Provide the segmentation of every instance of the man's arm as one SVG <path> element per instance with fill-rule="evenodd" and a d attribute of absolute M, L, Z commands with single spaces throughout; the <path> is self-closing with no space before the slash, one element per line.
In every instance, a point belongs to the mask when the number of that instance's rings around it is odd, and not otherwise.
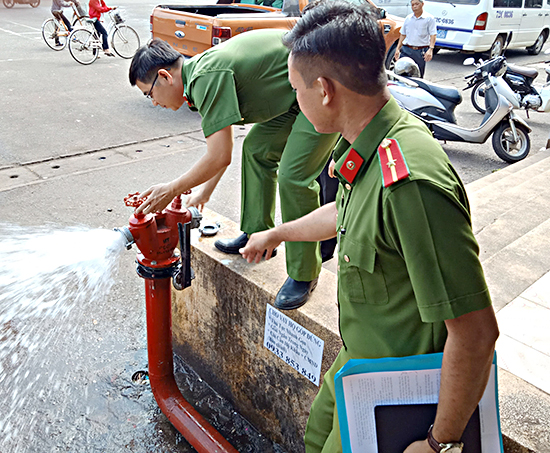
<path fill-rule="evenodd" d="M 211 195 L 227 168 L 225 167 L 213 177 L 204 184 L 199 191 L 196 191 L 188 197 L 186 204 L 187 208 L 193 206 L 198 208 L 202 212 L 204 206 L 210 199 Z"/>
<path fill-rule="evenodd" d="M 488 379 L 494 351 L 495 343 L 499 333 L 494 311 L 492 306 L 460 316 L 455 319 L 445 321 L 448 333 L 444 351 L 438 408 L 432 432 L 434 439 L 441 443 L 447 443 L 459 440 L 485 389 Z M 413 443 L 404 451 L 408 453 L 434 453 L 426 440 Z"/>
<path fill-rule="evenodd" d="M 434 35 L 430 35 L 430 40 L 429 49 L 425 52 L 424 56 L 424 60 L 427 62 L 431 61 L 433 57 L 433 53 L 435 45 L 437 34 L 432 34 Z"/>
<path fill-rule="evenodd" d="M 404 39 L 405 39 L 406 35 L 402 34 L 400 34 L 400 37 L 395 51 L 394 58 L 396 60 L 398 60 L 400 55 L 400 51 L 402 47 Z"/>
<path fill-rule="evenodd" d="M 283 241 L 298 242 L 316 242 L 332 238 L 336 236 L 336 227 L 337 211 L 335 201 L 323 206 L 296 220 L 284 223 L 272 229 L 257 233 L 251 235 L 247 245 L 239 251 L 246 260 L 250 263 L 254 260 L 258 264 L 266 251 L 266 260 L 270 258 L 273 250 Z"/>
<path fill-rule="evenodd" d="M 140 195 L 149 198 L 135 211 L 138 213 L 142 212 L 146 214 L 153 212 L 162 211 L 171 201 L 175 196 L 183 193 L 218 176 L 216 184 L 223 173 L 219 173 L 227 168 L 231 162 L 231 157 L 233 145 L 233 139 L 232 126 L 228 126 L 212 134 L 206 138 L 207 146 L 207 152 L 191 169 L 178 178 L 168 183 L 160 184 L 151 187 Z"/>

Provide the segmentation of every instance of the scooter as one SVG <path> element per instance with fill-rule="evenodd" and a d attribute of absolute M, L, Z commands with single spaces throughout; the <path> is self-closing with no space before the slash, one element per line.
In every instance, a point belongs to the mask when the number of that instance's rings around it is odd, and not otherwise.
<path fill-rule="evenodd" d="M 3 0 L 3 3 L 6 8 L 11 8 L 16 4 L 28 4 L 32 7 L 35 8 L 39 6 L 40 4 L 40 0 Z"/>
<path fill-rule="evenodd" d="M 524 108 L 529 118 L 529 110 L 541 112 L 550 112 L 550 67 L 545 67 L 546 75 L 546 84 L 541 87 L 536 87 L 532 84 L 538 75 L 538 71 L 535 69 L 508 64 L 506 72 L 503 76 L 504 84 L 497 85 L 497 91 L 506 97 L 515 108 Z M 465 77 L 468 81 L 465 90 L 472 88 L 471 99 L 474 108 L 481 113 L 485 113 L 484 88 L 483 77 L 481 73 L 481 68 L 484 64 L 483 60 L 479 60 L 473 73 Z M 549 60 L 544 63 L 550 63 Z M 545 53 L 549 53 L 548 49 Z"/>
<path fill-rule="evenodd" d="M 398 66 L 400 59 L 396 64 L 395 72 L 388 71 L 388 87 L 391 93 L 400 105 L 425 123 L 432 132 L 435 138 L 444 141 L 451 141 L 475 143 L 484 143 L 492 134 L 492 143 L 494 150 L 499 157 L 505 161 L 511 163 L 524 159 L 530 151 L 530 141 L 529 134 L 531 129 L 526 122 L 515 114 L 513 107 L 504 96 L 497 93 L 495 86 L 499 81 L 506 70 L 506 59 L 495 59 L 484 63 L 480 66 L 485 86 L 485 97 L 487 105 L 487 111 L 479 127 L 472 129 L 467 129 L 457 125 L 454 110 L 462 101 L 462 96 L 456 88 L 437 85 L 403 72 L 399 74 L 400 70 Z M 466 60 L 464 64 L 472 64 L 472 58 Z M 414 62 L 410 60 L 411 65 L 417 66 Z"/>

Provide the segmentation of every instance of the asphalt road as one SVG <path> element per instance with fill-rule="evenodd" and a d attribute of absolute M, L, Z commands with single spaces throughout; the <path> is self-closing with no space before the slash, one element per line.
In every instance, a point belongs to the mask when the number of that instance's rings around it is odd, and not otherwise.
<path fill-rule="evenodd" d="M 50 1 L 45 1 L 36 10 L 27 5 L 17 5 L 12 9 L 0 8 L 0 97 L 3 101 L 0 116 L 0 166 L 15 165 L 104 148 L 131 142 L 137 142 L 199 129 L 199 117 L 183 109 L 176 114 L 152 106 L 137 89 L 130 86 L 127 76 L 130 60 L 102 57 L 90 66 L 79 65 L 71 56 L 68 49 L 57 52 L 46 46 L 40 32 L 43 21 L 50 16 Z M 150 38 L 149 16 L 156 3 L 121 1 L 116 3 L 127 23 L 137 30 L 143 45 Z"/>
<path fill-rule="evenodd" d="M 45 0 L 36 10 L 27 5 L 17 5 L 11 10 L 0 7 L 0 97 L 2 104 L 0 111 L 0 169 L 131 143 L 136 143 L 200 129 L 200 117 L 184 108 L 176 113 L 153 107 L 137 89 L 130 86 L 127 76 L 129 61 L 118 58 L 101 58 L 90 66 L 82 66 L 72 59 L 67 49 L 59 52 L 52 51 L 43 42 L 40 32 L 41 23 L 50 16 L 50 2 Z M 444 146 L 465 181 L 469 182 L 507 165 L 496 156 L 489 142 L 483 145 L 449 144 Z M 441 51 L 427 67 L 426 80 L 461 88 L 465 86 L 463 78 L 472 68 L 461 65 L 466 56 L 457 52 Z M 150 38 L 149 16 L 156 3 L 122 0 L 117 3 L 126 21 L 137 30 L 143 44 Z M 545 143 L 547 137 L 546 114 L 532 113 L 528 123 L 533 129 L 531 136 L 533 154 Z M 463 103 L 457 107 L 458 123 L 469 127 L 476 127 L 482 119 L 471 106 L 467 91 Z M 536 67 L 543 73 L 545 55 L 531 56 L 521 50 L 507 51 L 509 62 Z M 239 169 L 235 166 L 228 172 L 238 178 Z"/>

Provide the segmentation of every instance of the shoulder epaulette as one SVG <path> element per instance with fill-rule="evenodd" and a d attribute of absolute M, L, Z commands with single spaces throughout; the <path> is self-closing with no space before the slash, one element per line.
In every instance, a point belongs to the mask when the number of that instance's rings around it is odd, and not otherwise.
<path fill-rule="evenodd" d="M 396 182 L 409 176 L 410 174 L 406 161 L 398 143 L 397 140 L 388 138 L 383 139 L 378 148 L 379 161 L 380 163 L 383 182 L 383 186 L 387 187 Z"/>

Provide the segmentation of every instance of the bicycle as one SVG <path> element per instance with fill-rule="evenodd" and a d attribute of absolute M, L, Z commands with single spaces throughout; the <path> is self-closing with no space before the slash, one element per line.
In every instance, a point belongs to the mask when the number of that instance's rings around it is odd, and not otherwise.
<path fill-rule="evenodd" d="M 130 26 L 125 24 L 119 12 L 114 12 L 112 10 L 107 13 L 110 18 L 110 22 L 108 32 L 110 44 L 116 54 L 125 59 L 131 59 L 140 46 L 140 41 L 138 33 Z M 69 36 L 69 50 L 74 59 L 79 63 L 85 65 L 91 64 L 99 57 L 99 52 L 102 48 L 102 41 L 96 30 L 82 29 L 74 29 Z"/>
<path fill-rule="evenodd" d="M 50 48 L 57 51 L 61 51 L 67 46 L 68 38 L 70 33 L 67 27 L 63 21 L 56 18 L 56 16 L 48 19 L 42 24 L 41 31 L 43 39 Z M 85 10 L 74 3 L 71 6 L 73 10 L 72 23 L 73 29 L 79 27 L 91 29 L 93 26 Z"/>

